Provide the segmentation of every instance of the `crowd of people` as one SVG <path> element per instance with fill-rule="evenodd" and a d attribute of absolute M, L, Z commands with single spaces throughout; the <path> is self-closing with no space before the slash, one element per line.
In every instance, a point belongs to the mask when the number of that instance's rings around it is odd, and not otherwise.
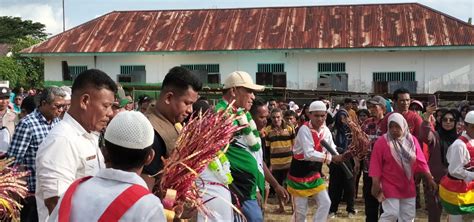
<path fill-rule="evenodd" d="M 444 210 L 451 221 L 462 221 L 474 213 L 474 156 L 474 112 L 468 101 L 460 102 L 458 107 L 439 107 L 435 104 L 413 100 L 408 90 L 401 88 L 395 91 L 391 99 L 376 95 L 366 100 L 345 99 L 339 104 L 331 104 L 332 98 L 320 98 L 304 105 L 272 98 L 266 101 L 255 96 L 265 88 L 254 83 L 250 75 L 242 71 L 236 71 L 229 74 L 223 85 L 222 98 L 215 103 L 199 95 L 203 84 L 195 74 L 183 67 L 173 67 L 165 76 L 159 96 L 155 98 L 145 95 L 135 98 L 128 94 L 104 72 L 94 69 L 87 70 L 77 76 L 71 87 L 49 87 L 39 92 L 16 89 L 12 92 L 8 87 L 0 87 L 0 150 L 7 157 L 14 157 L 16 165 L 31 172 L 26 178 L 29 194 L 22 202 L 21 221 L 170 221 L 191 218 L 198 221 L 264 221 L 264 213 L 269 195 L 275 195 L 279 205 L 278 213 L 284 213 L 290 204 L 293 221 L 306 221 L 310 198 L 317 202 L 313 221 L 326 221 L 330 218 L 345 217 L 352 218 L 358 213 L 354 205 L 361 176 L 366 221 L 414 221 L 417 209 L 422 209 L 420 200 L 423 193 L 429 221 L 440 221 Z M 173 153 L 180 131 L 192 113 L 206 110 L 217 112 L 221 111 L 243 116 L 236 124 L 242 128 L 230 142 L 200 174 L 198 183 L 203 201 L 211 216 L 186 205 L 173 208 L 174 214 L 168 214 L 164 206 L 168 205 L 157 185 L 165 159 Z M 349 122 L 354 123 L 370 139 L 370 145 L 362 155 L 351 148 L 351 143 L 359 138 L 353 135 Z M 339 205 L 346 204 L 346 214 L 339 213 Z M 329 171 L 322 170 L 324 165 L 328 165 Z"/>

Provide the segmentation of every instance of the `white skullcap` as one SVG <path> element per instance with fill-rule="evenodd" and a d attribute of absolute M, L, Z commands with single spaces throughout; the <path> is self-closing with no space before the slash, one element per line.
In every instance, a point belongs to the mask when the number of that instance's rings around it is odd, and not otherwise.
<path fill-rule="evenodd" d="M 471 111 L 466 114 L 464 122 L 471 124 L 474 124 L 474 111 Z"/>
<path fill-rule="evenodd" d="M 315 101 L 311 103 L 309 107 L 309 112 L 317 111 L 321 111 L 325 112 L 327 111 L 326 104 L 323 103 L 325 102 L 319 101 Z"/>
<path fill-rule="evenodd" d="M 135 149 L 145 149 L 153 144 L 154 136 L 154 130 L 151 124 L 147 118 L 140 112 L 136 111 L 124 111 L 117 114 L 111 121 L 107 127 L 104 138 L 109 142 L 124 148 Z"/>

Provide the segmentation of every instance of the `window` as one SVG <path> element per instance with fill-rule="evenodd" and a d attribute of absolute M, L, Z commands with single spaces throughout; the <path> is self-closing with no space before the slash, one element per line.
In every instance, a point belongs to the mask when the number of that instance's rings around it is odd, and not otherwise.
<path fill-rule="evenodd" d="M 346 67 L 344 62 L 336 62 L 332 63 L 318 63 L 318 90 L 331 90 L 348 91 L 348 75 L 346 72 Z"/>
<path fill-rule="evenodd" d="M 416 76 L 415 72 L 373 72 L 373 93 L 393 93 L 397 89 L 402 87 L 407 89 L 411 92 L 417 92 L 417 87 Z"/>
<path fill-rule="evenodd" d="M 287 82 L 285 68 L 285 64 L 283 63 L 267 63 L 263 64 L 258 64 L 256 76 L 256 83 L 262 85 L 273 87 L 285 87 L 287 86 Z"/>
<path fill-rule="evenodd" d="M 416 81 L 415 78 L 415 72 L 374 72 L 373 75 L 373 81 L 376 82 L 383 82 L 402 81 Z"/>
<path fill-rule="evenodd" d="M 184 67 L 194 72 L 201 80 L 204 84 L 220 84 L 220 68 L 219 64 L 184 64 L 180 67 Z"/>
<path fill-rule="evenodd" d="M 346 72 L 345 63 L 318 63 L 318 73 L 344 73 Z"/>
<path fill-rule="evenodd" d="M 258 64 L 258 72 L 274 73 L 277 72 L 285 72 L 284 69 L 284 63 L 277 63 L 273 64 Z"/>
<path fill-rule="evenodd" d="M 138 83 L 136 82 L 145 83 L 146 81 L 146 70 L 145 65 L 121 65 L 120 68 L 120 73 L 117 77 L 118 81 L 121 82 L 133 82 Z"/>
<path fill-rule="evenodd" d="M 82 66 L 83 65 L 79 66 L 68 66 L 69 73 L 73 81 L 80 73 L 81 73 L 87 70 L 89 68 L 86 66 Z"/>
<path fill-rule="evenodd" d="M 120 74 L 133 74 L 135 72 L 145 71 L 145 66 L 143 65 L 121 65 L 120 68 Z"/>

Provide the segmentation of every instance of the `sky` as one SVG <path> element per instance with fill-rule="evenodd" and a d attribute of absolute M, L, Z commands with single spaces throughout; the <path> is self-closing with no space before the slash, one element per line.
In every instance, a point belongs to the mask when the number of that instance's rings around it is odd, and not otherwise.
<path fill-rule="evenodd" d="M 359 4 L 365 4 L 407 2 L 417 2 L 423 4 L 464 21 L 474 17 L 474 0 L 421 0 L 417 1 L 413 0 L 342 0 L 241 0 L 64 0 L 65 6 L 65 21 L 66 30 L 72 28 L 95 18 L 113 11 L 134 10 L 186 9 L 225 8 L 261 7 L 274 6 L 297 6 L 320 5 Z M 0 0 L 0 16 L 14 16 L 42 23 L 46 25 L 46 32 L 53 35 L 61 32 L 63 28 L 62 5 L 62 0 Z"/>

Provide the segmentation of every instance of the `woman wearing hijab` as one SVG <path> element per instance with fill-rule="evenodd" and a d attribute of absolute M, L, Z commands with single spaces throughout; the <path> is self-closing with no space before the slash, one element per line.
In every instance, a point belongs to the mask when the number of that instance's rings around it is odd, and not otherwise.
<path fill-rule="evenodd" d="M 355 217 L 354 198 L 354 178 L 347 179 L 343 170 L 340 164 L 336 164 L 332 163 L 329 167 L 330 169 L 329 186 L 328 190 L 331 201 L 330 213 L 330 217 L 333 218 L 336 216 L 341 199 L 345 199 L 347 204 L 346 210 L 349 218 Z M 348 149 L 348 147 L 351 142 L 351 132 L 347 124 L 347 120 L 350 116 L 346 110 L 341 110 L 336 113 L 335 118 L 335 123 L 334 127 L 335 131 L 334 141 L 337 147 L 337 152 L 341 154 L 345 153 Z M 354 164 L 350 161 L 346 161 L 346 165 L 352 169 Z"/>
<path fill-rule="evenodd" d="M 428 106 L 426 112 L 422 115 L 423 121 L 420 131 L 420 139 L 428 145 L 430 155 L 428 161 L 428 165 L 436 183 L 439 184 L 442 177 L 448 173 L 448 164 L 446 158 L 446 154 L 449 147 L 458 137 L 458 133 L 456 131 L 457 118 L 455 113 L 451 110 L 446 111 L 441 115 L 438 130 L 433 130 L 431 126 L 435 118 L 431 115 L 436 112 L 436 108 L 432 106 Z M 425 195 L 427 198 L 428 221 L 433 222 L 439 222 L 441 218 L 442 206 L 440 202 L 436 200 L 438 194 L 431 194 Z"/>
<path fill-rule="evenodd" d="M 371 192 L 382 204 L 383 212 L 379 221 L 413 221 L 416 215 L 416 196 L 414 174 L 419 173 L 424 175 L 427 181 L 429 189 L 433 191 L 437 189 L 437 185 L 434 181 L 427 164 L 424 155 L 416 138 L 410 134 L 408 124 L 402 115 L 398 113 L 393 113 L 388 119 L 388 131 L 376 141 L 371 157 L 369 170 L 369 174 L 372 178 L 373 182 Z"/>

